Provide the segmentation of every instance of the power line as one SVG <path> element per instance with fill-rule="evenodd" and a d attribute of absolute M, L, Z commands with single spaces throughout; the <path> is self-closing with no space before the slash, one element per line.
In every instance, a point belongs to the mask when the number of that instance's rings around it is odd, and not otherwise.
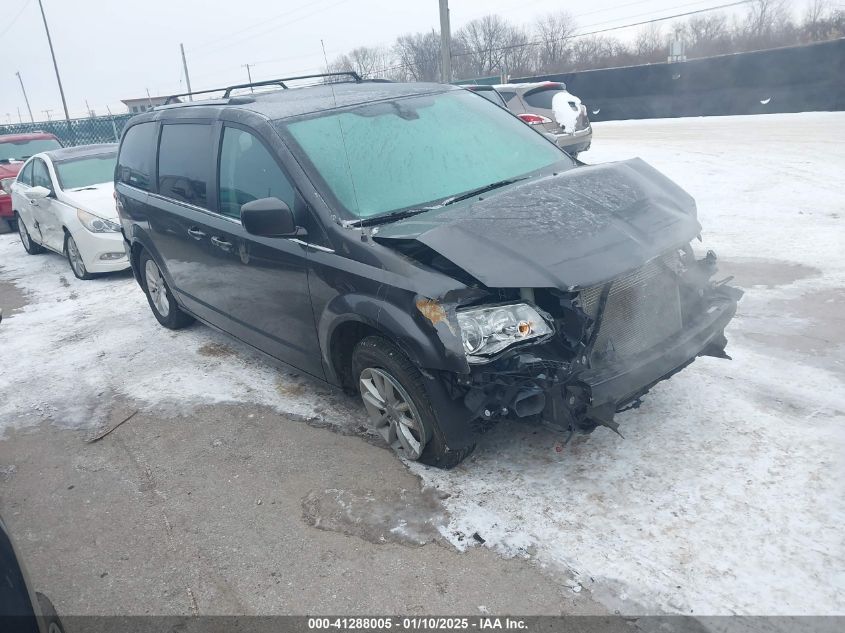
<path fill-rule="evenodd" d="M 212 48 L 198 57 L 206 57 L 215 52 L 221 50 L 231 47 L 253 38 L 265 35 L 276 30 L 279 27 L 275 25 L 267 29 L 227 43 L 217 47 Z M 323 12 L 332 9 L 341 4 L 348 2 L 350 0 L 337 0 L 334 3 L 288 21 L 284 26 L 288 26 L 295 23 Z M 279 16 L 269 21 L 273 21 L 283 16 Z M 267 21 L 263 23 L 266 25 Z"/>
<path fill-rule="evenodd" d="M 287 11 L 269 17 L 246 27 L 234 31 L 230 31 L 220 37 L 204 41 L 197 44 L 192 50 L 202 50 L 208 48 L 213 48 L 222 41 L 230 40 L 233 37 L 254 29 L 264 27 L 269 23 L 304 9 L 310 8 L 327 0 L 315 0 L 314 2 L 302 5 Z"/>
<path fill-rule="evenodd" d="M 7 25 L 5 29 L 1 33 L 0 31 L 0 36 L 5 35 L 14 25 L 18 19 L 29 5 L 32 0 L 26 0 L 21 8 L 15 16 L 11 20 Z"/>
<path fill-rule="evenodd" d="M 552 41 L 563 41 L 618 30 L 684 17 L 700 13 L 744 5 L 755 0 L 741 0 L 739 1 L 688 12 L 681 13 L 628 24 L 615 26 L 597 30 L 580 33 L 560 38 Z M 540 40 L 531 42 L 499 47 L 495 47 L 471 52 L 453 54 L 452 58 L 487 52 L 500 51 L 539 45 L 549 42 Z M 414 63 L 401 63 L 371 71 L 368 75 L 375 75 L 397 69 L 414 67 Z"/>
<path fill-rule="evenodd" d="M 695 10 L 643 21 L 586 32 L 576 34 L 559 38 L 555 40 L 540 40 L 498 47 L 493 47 L 469 52 L 457 53 L 453 54 L 453 57 L 458 57 L 490 52 L 510 50 L 532 46 L 547 44 L 552 41 L 563 41 L 580 37 L 600 34 L 612 31 L 641 26 L 658 22 L 685 17 L 706 12 L 748 4 L 755 0 L 741 0 L 739 1 L 720 5 L 703 9 Z"/>

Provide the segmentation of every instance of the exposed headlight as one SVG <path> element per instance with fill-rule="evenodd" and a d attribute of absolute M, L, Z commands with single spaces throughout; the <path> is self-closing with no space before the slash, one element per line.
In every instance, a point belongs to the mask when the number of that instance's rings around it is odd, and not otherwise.
<path fill-rule="evenodd" d="M 101 218 L 81 209 L 77 209 L 77 216 L 79 220 L 85 228 L 94 233 L 107 233 L 120 232 L 120 225 L 113 221 Z"/>
<path fill-rule="evenodd" d="M 537 311 L 526 303 L 471 309 L 457 312 L 457 318 L 461 331 L 463 347 L 470 362 L 484 362 L 486 357 L 501 351 L 514 344 L 553 333 L 551 327 Z"/>
<path fill-rule="evenodd" d="M 7 178 L 0 179 L 0 188 L 3 192 L 7 194 L 11 194 L 11 187 L 15 180 L 15 177 Z"/>

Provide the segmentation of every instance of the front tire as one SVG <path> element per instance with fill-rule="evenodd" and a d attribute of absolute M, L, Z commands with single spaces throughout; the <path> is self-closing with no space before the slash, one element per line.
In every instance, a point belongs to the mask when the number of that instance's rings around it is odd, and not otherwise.
<path fill-rule="evenodd" d="M 401 350 L 382 336 L 370 336 L 360 341 L 353 350 L 352 371 L 371 421 L 379 433 L 398 455 L 408 460 L 448 469 L 457 465 L 471 453 L 474 446 L 457 451 L 448 449 L 442 437 L 436 415 L 425 387 L 425 379 L 419 370 Z"/>
<path fill-rule="evenodd" d="M 177 304 L 157 264 L 145 249 L 141 254 L 139 260 L 139 265 L 142 278 L 142 285 L 152 312 L 161 325 L 169 329 L 176 330 L 181 329 L 191 324 L 195 320 L 191 316 L 182 311 Z"/>
<path fill-rule="evenodd" d="M 21 217 L 16 212 L 15 217 L 19 236 L 26 252 L 31 255 L 40 254 L 44 252 L 44 248 L 32 240 L 27 228 Z"/>
<path fill-rule="evenodd" d="M 85 266 L 82 256 L 76 243 L 73 237 L 70 233 L 66 233 L 64 249 L 69 264 L 72 271 L 77 278 L 81 280 L 88 280 L 93 279 L 95 275 L 88 272 Z"/>

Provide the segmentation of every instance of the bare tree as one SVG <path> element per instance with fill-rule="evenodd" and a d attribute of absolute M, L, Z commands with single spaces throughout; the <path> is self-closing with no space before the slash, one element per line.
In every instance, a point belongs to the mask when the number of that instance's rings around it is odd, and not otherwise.
<path fill-rule="evenodd" d="M 572 43 L 571 39 L 576 30 L 576 25 L 571 15 L 565 12 L 557 12 L 538 19 L 535 24 L 534 31 L 534 39 L 538 41 L 537 50 L 537 70 L 542 73 L 559 71 L 572 59 Z"/>
<path fill-rule="evenodd" d="M 691 57 L 699 57 L 724 53 L 731 51 L 731 33 L 728 27 L 727 18 L 724 14 L 694 15 L 684 24 L 680 28 L 687 43 L 687 55 Z"/>
<path fill-rule="evenodd" d="M 841 37 L 845 34 L 845 13 L 841 10 L 834 10 L 831 4 L 826 0 L 813 0 L 807 7 L 801 27 L 801 41 L 806 42 L 819 41 Z"/>
<path fill-rule="evenodd" d="M 384 77 L 385 69 L 391 65 L 390 53 L 382 47 L 369 47 L 363 46 L 352 50 L 347 54 L 341 55 L 328 65 L 328 72 L 334 72 L 353 71 L 362 77 Z"/>
<path fill-rule="evenodd" d="M 476 77 L 502 73 L 505 58 L 504 49 L 508 44 L 512 34 L 512 28 L 507 22 L 497 15 L 488 15 L 469 22 L 457 32 L 455 39 L 459 43 L 461 50 L 459 65 L 464 74 L 469 74 Z"/>
<path fill-rule="evenodd" d="M 634 48 L 635 53 L 641 63 L 651 63 L 665 60 L 667 56 L 667 40 L 659 23 L 652 23 L 642 28 L 638 33 L 635 41 Z"/>
<path fill-rule="evenodd" d="M 393 71 L 393 77 L 399 79 L 409 79 L 415 81 L 440 81 L 440 34 L 433 30 L 426 33 L 409 34 L 398 37 L 394 46 L 394 53 L 397 59 L 397 64 L 401 67 Z"/>
<path fill-rule="evenodd" d="M 754 0 L 749 6 L 747 13 L 741 27 L 741 34 L 746 46 L 765 46 L 780 43 L 784 36 L 792 26 L 789 8 L 786 0 Z"/>

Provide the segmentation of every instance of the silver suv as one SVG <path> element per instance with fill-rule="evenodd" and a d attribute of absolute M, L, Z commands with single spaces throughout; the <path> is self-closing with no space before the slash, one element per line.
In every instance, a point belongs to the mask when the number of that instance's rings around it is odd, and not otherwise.
<path fill-rule="evenodd" d="M 568 92 L 564 83 L 558 82 L 534 82 L 530 83 L 501 84 L 493 86 L 505 102 L 508 108 L 529 125 L 538 126 L 538 131 L 552 134 L 559 146 L 573 156 L 590 148 L 592 137 L 592 130 L 586 108 L 578 97 Z"/>

